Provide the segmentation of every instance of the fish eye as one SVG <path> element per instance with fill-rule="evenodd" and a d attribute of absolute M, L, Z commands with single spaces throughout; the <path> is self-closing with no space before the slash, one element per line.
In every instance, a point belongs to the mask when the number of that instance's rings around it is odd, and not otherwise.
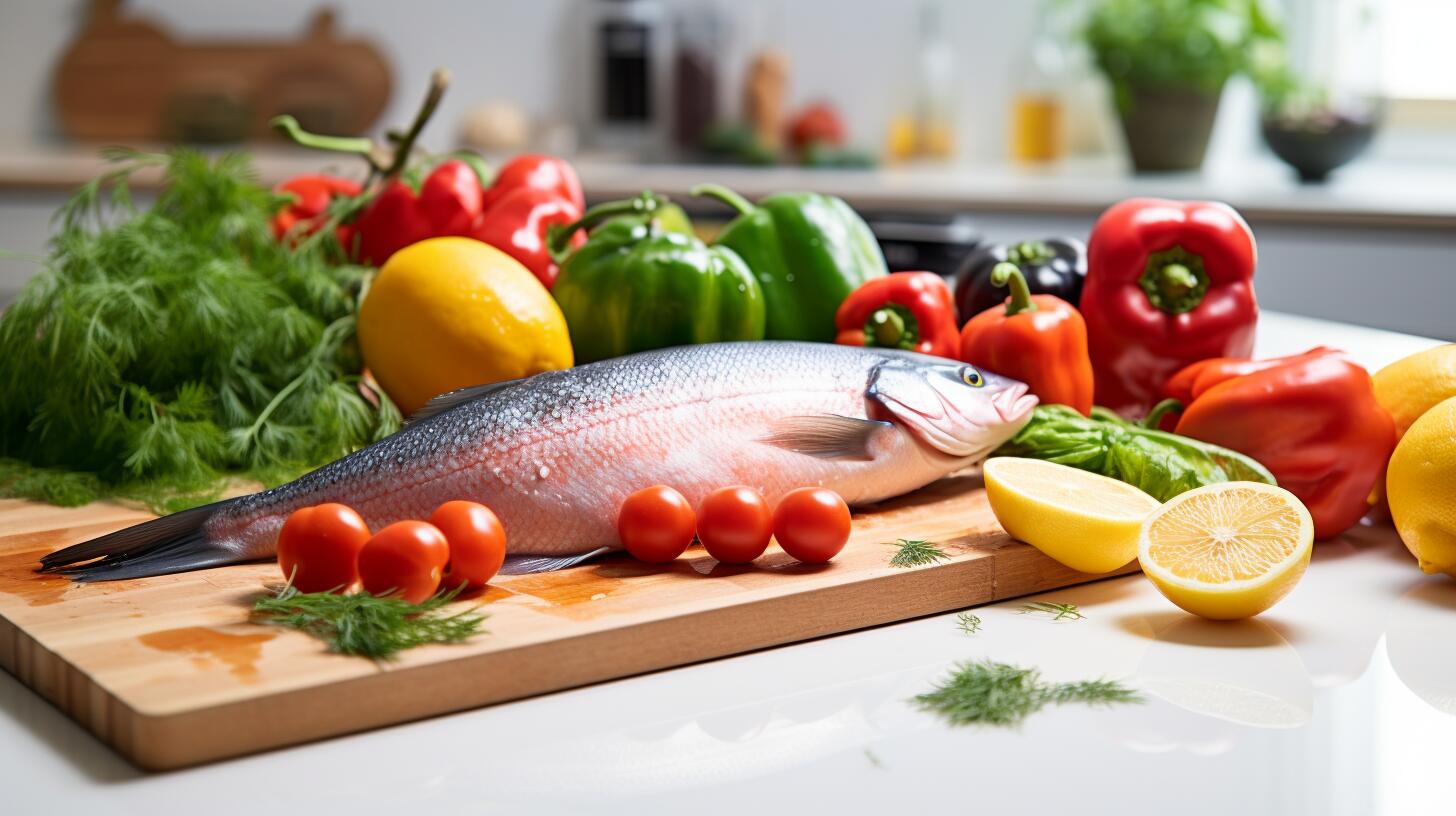
<path fill-rule="evenodd" d="M 968 366 L 962 369 L 961 376 L 964 383 L 972 387 L 979 388 L 985 386 L 985 380 L 982 374 L 975 368 Z"/>

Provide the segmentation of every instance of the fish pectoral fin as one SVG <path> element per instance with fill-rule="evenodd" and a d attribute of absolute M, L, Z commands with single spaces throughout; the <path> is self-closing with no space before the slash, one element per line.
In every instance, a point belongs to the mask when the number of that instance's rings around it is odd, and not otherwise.
<path fill-rule="evenodd" d="M 795 452 L 826 459 L 870 459 L 869 444 L 874 433 L 891 426 L 890 422 L 827 414 L 786 417 L 775 422 L 771 433 L 759 441 Z"/>
<path fill-rule="evenodd" d="M 603 554 L 612 551 L 612 547 L 600 547 L 585 553 L 567 556 L 550 556 L 523 554 L 507 555 L 500 571 L 501 574 L 512 575 L 555 571 L 575 566 Z"/>
<path fill-rule="evenodd" d="M 415 423 L 440 414 L 493 392 L 522 382 L 524 378 L 515 379 L 459 389 L 434 397 L 407 418 L 406 423 Z"/>

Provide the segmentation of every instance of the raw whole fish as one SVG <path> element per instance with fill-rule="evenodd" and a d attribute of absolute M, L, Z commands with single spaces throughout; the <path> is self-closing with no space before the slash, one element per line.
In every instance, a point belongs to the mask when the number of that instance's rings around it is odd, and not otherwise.
<path fill-rule="evenodd" d="M 614 517 L 624 498 L 639 488 L 662 483 L 680 490 L 694 505 L 715 488 L 743 483 L 760 490 L 771 503 L 794 488 L 824 485 L 855 506 L 910 492 L 982 458 L 1023 426 L 1036 402 L 1023 384 L 946 359 L 892 351 L 813 343 L 753 342 L 688 346 L 654 351 L 444 395 L 426 406 L 397 434 L 274 489 L 173 514 L 67 548 L 44 558 L 41 567 L 87 581 L 129 578 L 190 570 L 270 557 L 283 521 L 296 508 L 337 501 L 355 508 L 374 530 L 401 519 L 425 518 L 444 500 L 467 499 L 487 504 L 501 518 L 508 538 L 508 573 L 559 569 L 618 546 Z"/>

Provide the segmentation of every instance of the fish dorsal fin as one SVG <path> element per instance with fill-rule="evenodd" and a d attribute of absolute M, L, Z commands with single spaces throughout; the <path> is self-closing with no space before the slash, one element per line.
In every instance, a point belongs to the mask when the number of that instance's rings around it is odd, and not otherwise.
<path fill-rule="evenodd" d="M 611 551 L 611 547 L 600 547 L 584 553 L 566 556 L 547 556 L 524 554 L 507 554 L 499 573 L 506 575 L 526 574 L 553 571 L 573 567 Z"/>
<path fill-rule="evenodd" d="M 430 418 L 493 392 L 522 382 L 523 378 L 458 389 L 435 397 L 407 418 L 407 423 L 415 423 Z"/>
<path fill-rule="evenodd" d="M 807 455 L 828 459 L 857 459 L 866 460 L 872 458 L 868 449 L 872 437 L 875 432 L 892 426 L 889 422 L 827 414 L 786 417 L 775 422 L 769 435 L 759 440 L 768 444 Z"/>

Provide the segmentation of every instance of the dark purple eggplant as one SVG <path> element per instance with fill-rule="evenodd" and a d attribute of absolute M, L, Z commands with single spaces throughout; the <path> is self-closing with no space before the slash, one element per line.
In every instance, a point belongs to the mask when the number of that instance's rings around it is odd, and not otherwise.
<path fill-rule="evenodd" d="M 955 277 L 955 295 L 959 324 L 963 325 L 972 317 L 989 308 L 1002 304 L 1008 295 L 1006 290 L 992 285 L 990 279 L 996 265 L 1003 262 L 1013 263 L 1020 268 L 1032 294 L 1048 294 L 1056 296 L 1074 305 L 1078 305 L 1087 269 L 1085 244 L 1075 238 L 1052 238 L 1046 240 L 982 246 L 971 252 L 963 262 Z"/>

